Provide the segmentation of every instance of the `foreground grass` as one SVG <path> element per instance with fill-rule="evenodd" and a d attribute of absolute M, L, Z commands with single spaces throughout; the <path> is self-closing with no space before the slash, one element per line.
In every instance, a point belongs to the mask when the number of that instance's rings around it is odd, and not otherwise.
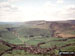
<path fill-rule="evenodd" d="M 14 50 L 9 54 L 10 53 L 6 53 L 3 55 L 1 56 L 44 56 L 42 55 L 38 54 L 40 55 L 35 54 L 31 54 L 26 52 L 22 50 Z M 47 54 L 47 56 L 48 56 L 48 55 Z"/>

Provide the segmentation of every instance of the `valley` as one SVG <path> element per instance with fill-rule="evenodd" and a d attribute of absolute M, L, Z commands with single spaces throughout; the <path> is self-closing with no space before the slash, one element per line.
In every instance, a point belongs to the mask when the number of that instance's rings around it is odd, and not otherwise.
<path fill-rule="evenodd" d="M 0 56 L 55 56 L 53 55 L 57 56 L 61 56 L 59 54 L 60 51 L 74 51 L 75 53 L 75 24 L 74 22 L 75 20 L 72 20 L 68 21 L 60 21 L 62 22 L 58 21 L 52 21 L 54 22 L 50 21 L 32 21 L 26 22 L 16 23 L 10 24 L 12 23 L 4 23 L 6 24 L 0 23 Z"/>

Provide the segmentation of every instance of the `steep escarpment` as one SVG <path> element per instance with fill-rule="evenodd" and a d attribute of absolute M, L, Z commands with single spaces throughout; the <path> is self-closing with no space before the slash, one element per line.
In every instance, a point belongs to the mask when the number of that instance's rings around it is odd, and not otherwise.
<path fill-rule="evenodd" d="M 66 38 L 71 37 L 75 37 L 75 24 L 69 23 L 62 23 L 56 22 L 52 22 L 50 26 L 51 31 L 52 29 L 52 33 L 53 35 L 51 36 L 57 37 L 61 37 Z"/>
<path fill-rule="evenodd" d="M 61 37 L 66 38 L 71 37 L 75 37 L 75 22 L 74 24 L 75 21 L 71 20 L 67 21 L 34 21 L 26 22 L 26 24 L 31 26 L 33 28 L 48 29 L 50 32 L 52 33 L 50 33 L 52 37 Z"/>

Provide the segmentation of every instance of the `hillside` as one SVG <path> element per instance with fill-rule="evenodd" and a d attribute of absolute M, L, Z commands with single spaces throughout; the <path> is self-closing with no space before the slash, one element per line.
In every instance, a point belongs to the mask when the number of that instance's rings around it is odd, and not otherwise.
<path fill-rule="evenodd" d="M 57 53 L 59 53 L 59 49 L 61 51 L 70 51 L 74 52 L 75 50 L 75 42 L 74 44 L 75 39 L 74 38 L 70 39 L 54 38 L 55 39 L 51 38 L 47 38 L 45 41 L 44 38 L 40 39 L 39 38 L 37 39 L 37 38 L 34 40 L 32 40 L 28 41 L 33 43 L 31 45 L 27 44 L 29 43 L 25 44 L 27 43 L 21 44 L 17 44 L 19 45 L 12 44 L 2 40 L 0 40 L 0 56 L 9 56 L 7 55 L 12 56 L 14 55 L 15 56 L 21 55 L 19 56 L 26 56 L 24 55 L 28 56 L 32 55 L 33 56 L 40 56 L 44 55 L 51 56 L 52 54 L 56 56 L 56 55 L 60 55 Z M 34 42 L 31 41 L 35 41 L 35 40 L 39 40 L 40 41 L 41 40 L 42 41 L 43 39 L 44 42 L 35 43 L 34 46 L 33 44 Z M 58 52 L 56 52 L 57 50 Z M 55 43 L 56 42 L 58 43 Z M 4 47 L 4 48 L 3 49 L 3 47 Z"/>
<path fill-rule="evenodd" d="M 0 27 L 0 39 L 2 39 L 10 42 L 11 43 L 15 43 L 13 42 L 19 43 L 15 41 L 17 41 L 17 40 L 21 43 L 22 41 L 22 43 L 26 40 L 23 38 L 28 38 L 26 39 L 32 38 L 30 39 L 37 37 L 55 37 L 66 38 L 75 37 L 75 25 L 73 20 L 65 21 L 46 21 L 42 20 L 44 21 L 32 21 L 20 23 L 18 24 L 19 23 L 14 24 L 16 23 L 12 23 L 8 24 L 10 23 L 4 24 L 6 23 L 2 24 L 1 22 Z M 14 26 L 17 25 L 16 27 Z"/>
<path fill-rule="evenodd" d="M 25 24 L 29 25 L 30 27 L 34 28 L 47 29 L 52 33 L 50 34 L 55 36 L 53 37 L 59 37 L 60 34 L 60 37 L 66 38 L 67 36 L 67 38 L 70 37 L 75 37 L 75 20 L 73 21 L 74 20 L 70 20 L 68 21 L 34 21 L 26 22 Z"/>
<path fill-rule="evenodd" d="M 59 51 L 75 51 L 75 25 L 73 20 L 69 21 L 33 21 L 18 23 L 14 24 L 16 23 L 1 23 L 0 26 L 0 56 L 45 56 L 43 55 L 47 56 L 51 56 L 53 55 L 57 56 L 61 56 L 59 54 Z"/>

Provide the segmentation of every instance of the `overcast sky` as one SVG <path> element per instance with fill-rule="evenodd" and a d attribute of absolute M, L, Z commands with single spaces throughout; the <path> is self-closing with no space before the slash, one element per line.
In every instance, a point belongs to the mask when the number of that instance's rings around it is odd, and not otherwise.
<path fill-rule="evenodd" d="M 47 20 L 51 21 L 62 20 L 75 20 L 75 0 L 0 0 L 0 22 L 22 22 L 26 21 L 39 20 Z"/>

